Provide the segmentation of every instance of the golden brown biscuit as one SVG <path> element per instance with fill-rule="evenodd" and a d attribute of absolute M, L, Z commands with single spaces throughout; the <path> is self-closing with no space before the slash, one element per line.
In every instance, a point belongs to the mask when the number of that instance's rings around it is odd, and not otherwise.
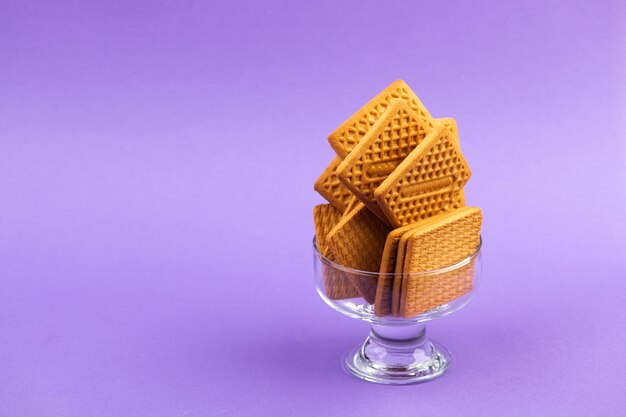
<path fill-rule="evenodd" d="M 326 240 L 331 252 L 339 264 L 362 271 L 378 272 L 386 238 L 390 230 L 389 226 L 384 223 L 365 207 L 364 203 L 358 203 L 354 209 L 346 216 L 342 217 L 328 234 Z M 374 304 L 377 282 L 377 276 L 355 275 L 349 275 L 353 283 L 367 302 Z"/>
<path fill-rule="evenodd" d="M 453 300 L 469 292 L 473 288 L 474 265 L 475 259 L 463 266 L 444 273 L 422 275 L 414 274 L 449 267 L 465 260 L 477 250 L 480 242 L 480 232 L 482 221 L 482 211 L 475 207 L 463 207 L 453 211 L 442 213 L 421 224 L 410 232 L 406 242 L 399 313 L 402 317 L 411 317 Z"/>
<path fill-rule="evenodd" d="M 342 160 L 336 156 L 316 181 L 314 185 L 314 189 L 336 208 L 342 211 L 346 209 L 348 203 L 353 196 L 353 195 L 339 180 L 336 173 L 336 169 Z"/>
<path fill-rule="evenodd" d="M 314 221 L 316 236 L 316 243 L 318 251 L 323 256 L 334 262 L 334 258 L 329 249 L 326 241 L 326 237 L 330 231 L 339 221 L 341 217 L 341 212 L 337 209 L 329 204 L 322 204 L 314 207 Z M 359 297 L 360 293 L 348 278 L 340 271 L 331 267 L 330 265 L 322 261 L 322 271 L 326 295 L 332 299 L 342 299 Z"/>
<path fill-rule="evenodd" d="M 377 120 L 385 110 L 391 101 L 395 99 L 400 99 L 406 102 L 419 116 L 427 124 L 432 118 L 428 111 L 415 94 L 403 80 L 397 80 L 382 91 L 344 122 L 334 131 L 329 135 L 328 140 L 331 146 L 340 158 L 345 158 L 352 149 L 359 141 Z"/>
<path fill-rule="evenodd" d="M 432 121 L 424 121 L 407 103 L 400 99 L 396 99 L 391 102 L 385 111 L 339 165 L 336 170 L 339 180 L 372 211 L 385 222 L 389 222 L 375 200 L 374 192 L 388 176 L 405 158 L 434 128 Z"/>
<path fill-rule="evenodd" d="M 458 137 L 441 123 L 437 122 L 437 126 L 404 160 L 383 182 L 374 192 L 377 202 L 393 226 L 398 227 L 417 222 L 437 214 L 442 211 L 453 209 L 459 193 L 472 174 L 461 152 L 458 142 Z"/>

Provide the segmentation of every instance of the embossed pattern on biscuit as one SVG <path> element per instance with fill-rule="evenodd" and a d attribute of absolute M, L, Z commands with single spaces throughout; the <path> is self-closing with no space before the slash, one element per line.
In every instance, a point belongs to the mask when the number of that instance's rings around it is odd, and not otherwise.
<path fill-rule="evenodd" d="M 400 316 L 400 305 L 405 268 L 405 257 L 409 240 L 419 227 L 423 229 L 434 223 L 440 221 L 440 216 L 432 216 L 417 223 L 413 223 L 394 230 L 402 231 L 397 247 L 396 254 L 396 258 L 394 267 L 394 271 L 396 274 L 391 285 L 391 314 L 395 316 Z"/>
<path fill-rule="evenodd" d="M 329 233 L 326 238 L 330 250 L 337 262 L 345 266 L 362 271 L 377 272 L 379 268 L 386 237 L 390 230 L 389 226 L 384 223 L 365 207 L 364 203 L 360 203 L 347 215 L 342 217 Z M 362 297 L 370 304 L 374 304 L 377 282 L 377 278 L 373 276 L 368 276 L 348 274 L 354 284 L 360 292 Z"/>
<path fill-rule="evenodd" d="M 431 275 L 411 275 L 412 272 L 430 271 L 454 265 L 466 259 L 475 252 L 479 245 L 482 220 L 482 211 L 475 207 L 463 207 L 456 210 L 440 214 L 414 229 L 407 239 L 405 252 L 399 314 L 404 317 L 411 317 L 453 300 L 471 291 L 473 283 L 475 259 L 471 260 L 468 264 L 448 272 Z"/>
<path fill-rule="evenodd" d="M 330 260 L 334 262 L 335 260 L 326 242 L 326 236 L 339 221 L 342 215 L 340 211 L 329 204 L 322 204 L 314 207 L 314 221 L 316 236 L 316 243 L 318 252 Z M 343 299 L 359 297 L 360 293 L 348 278 L 342 272 L 331 267 L 322 261 L 322 270 L 325 292 L 330 299 Z"/>
<path fill-rule="evenodd" d="M 403 80 L 397 80 L 383 90 L 372 99 L 343 123 L 329 135 L 328 140 L 331 146 L 340 158 L 344 159 L 353 148 L 370 129 L 394 99 L 399 99 L 405 102 L 426 124 L 432 122 L 432 117 L 426 108 L 415 94 Z"/>
<path fill-rule="evenodd" d="M 341 162 L 341 158 L 335 157 L 314 184 L 314 189 L 331 204 L 338 209 L 342 211 L 346 210 L 348 203 L 353 196 L 353 194 L 340 182 L 336 172 L 336 169 Z"/>
<path fill-rule="evenodd" d="M 388 221 L 375 199 L 374 192 L 387 177 L 405 158 L 434 128 L 431 122 L 426 122 L 402 100 L 393 100 L 379 119 L 339 165 L 336 170 L 339 180 L 372 211 L 387 223 Z"/>
<path fill-rule="evenodd" d="M 461 152 L 458 142 L 458 136 L 439 122 L 437 127 L 414 149 L 396 169 L 375 191 L 376 200 L 388 219 L 394 227 L 398 227 L 417 222 L 437 214 L 454 208 L 458 201 L 458 195 L 472 174 Z"/>

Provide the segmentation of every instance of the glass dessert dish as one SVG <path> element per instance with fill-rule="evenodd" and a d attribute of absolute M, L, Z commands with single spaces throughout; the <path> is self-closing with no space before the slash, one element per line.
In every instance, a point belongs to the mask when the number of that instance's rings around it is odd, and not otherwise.
<path fill-rule="evenodd" d="M 315 284 L 320 297 L 333 309 L 352 318 L 363 320 L 371 324 L 371 331 L 366 340 L 345 354 L 343 363 L 346 370 L 354 376 L 370 382 L 397 385 L 421 383 L 437 378 L 448 370 L 453 358 L 447 348 L 427 337 L 425 322 L 449 315 L 464 307 L 471 299 L 481 279 L 481 255 L 482 241 L 470 256 L 455 264 L 435 270 L 406 273 L 381 273 L 361 271 L 344 266 L 334 262 L 319 252 L 313 239 Z"/>

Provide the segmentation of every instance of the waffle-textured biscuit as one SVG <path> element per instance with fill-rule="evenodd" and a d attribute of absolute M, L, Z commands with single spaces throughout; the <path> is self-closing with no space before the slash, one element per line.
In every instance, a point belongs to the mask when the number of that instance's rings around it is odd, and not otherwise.
<path fill-rule="evenodd" d="M 447 210 L 453 209 L 459 193 L 472 174 L 461 152 L 458 141 L 458 136 L 442 123 L 436 121 L 436 127 L 404 160 L 383 182 L 374 192 L 377 202 L 393 226 L 398 227 L 417 222 Z"/>
<path fill-rule="evenodd" d="M 375 315 L 380 316 L 385 316 L 392 313 L 392 297 L 394 280 L 395 276 L 393 275 L 396 271 L 396 262 L 400 240 L 403 235 L 416 227 L 416 224 L 412 224 L 391 231 L 387 236 L 381 261 L 380 274 L 378 278 L 375 302 Z"/>
<path fill-rule="evenodd" d="M 455 265 L 465 260 L 477 250 L 480 242 L 480 232 L 482 221 L 482 211 L 475 207 L 463 207 L 458 209 L 435 216 L 411 231 L 406 243 L 399 314 L 404 317 L 411 317 L 453 300 L 471 291 L 473 285 L 474 263 L 469 260 L 467 264 L 443 273 L 420 275 L 410 275 L 414 273 L 437 270 Z"/>
<path fill-rule="evenodd" d="M 316 181 L 313 188 L 331 204 L 339 210 L 344 211 L 353 195 L 339 180 L 337 176 L 336 169 L 342 160 L 336 156 Z"/>
<path fill-rule="evenodd" d="M 318 252 L 331 261 L 335 261 L 326 241 L 326 236 L 339 221 L 341 217 L 341 212 L 337 209 L 329 204 L 322 204 L 314 207 L 314 221 L 316 236 L 316 243 Z M 331 267 L 327 263 L 321 262 L 326 295 L 332 299 L 342 299 L 358 297 L 361 295 L 348 277 L 340 271 Z"/>
<path fill-rule="evenodd" d="M 365 207 L 364 203 L 359 203 L 347 216 L 343 216 L 328 234 L 326 238 L 330 250 L 337 262 L 345 266 L 362 271 L 377 272 L 379 268 L 385 243 L 386 237 L 390 230 L 389 226 L 384 223 Z M 370 304 L 374 304 L 377 282 L 377 278 L 372 276 L 348 274 L 348 275 L 363 297 Z"/>
<path fill-rule="evenodd" d="M 396 258 L 393 266 L 395 274 L 392 284 L 391 312 L 393 316 L 398 316 L 400 313 L 400 300 L 405 269 L 405 256 L 409 239 L 416 230 L 418 226 L 425 227 L 432 223 L 437 221 L 437 216 L 433 216 L 418 223 L 414 223 L 394 230 L 402 230 L 397 246 Z"/>
<path fill-rule="evenodd" d="M 389 253 L 394 255 L 385 259 L 385 253 L 383 253 L 383 261 L 381 261 L 381 274 L 383 271 L 383 266 L 386 266 L 386 270 L 397 275 L 384 280 L 382 284 L 384 288 L 381 294 L 381 304 L 376 314 L 381 315 L 391 314 L 397 317 L 400 313 L 400 298 L 402 289 L 405 260 L 405 254 L 409 238 L 418 226 L 424 227 L 431 223 L 437 221 L 437 216 L 433 216 L 420 222 L 407 225 L 393 230 L 389 235 L 392 239 L 390 243 L 390 248 Z M 465 206 L 464 192 L 462 189 L 454 203 L 455 209 Z M 391 295 L 386 295 L 388 290 Z M 379 280 L 379 285 L 381 284 L 381 280 Z"/>
<path fill-rule="evenodd" d="M 330 253 L 326 240 L 326 237 L 330 231 L 339 221 L 342 215 L 340 211 L 329 204 L 321 204 L 315 206 L 313 210 L 314 218 L 314 223 L 316 235 L 316 243 L 318 252 L 327 257 Z"/>
<path fill-rule="evenodd" d="M 387 223 L 388 221 L 375 199 L 374 192 L 388 176 L 404 159 L 434 128 L 432 120 L 423 120 L 407 103 L 400 99 L 396 99 L 391 102 L 385 111 L 339 165 L 336 170 L 339 180 L 372 211 Z"/>
<path fill-rule="evenodd" d="M 433 119 L 428 111 L 415 94 L 403 80 L 397 80 L 387 87 L 366 104 L 343 123 L 334 131 L 329 135 L 328 140 L 331 146 L 340 158 L 345 158 L 352 149 L 369 130 L 385 110 L 392 100 L 396 99 L 400 99 L 406 102 L 419 116 L 426 123 Z"/>

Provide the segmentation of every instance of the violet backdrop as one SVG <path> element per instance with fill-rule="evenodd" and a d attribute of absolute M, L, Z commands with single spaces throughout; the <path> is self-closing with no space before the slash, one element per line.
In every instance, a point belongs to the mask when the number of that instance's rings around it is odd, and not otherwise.
<path fill-rule="evenodd" d="M 626 405 L 626 111 L 626 7 L 622 1 L 421 2 L 339 1 L 201 2 L 191 1 L 0 2 L 0 392 L 0 416 L 168 416 L 387 415 L 622 416 Z M 364 338 L 369 326 L 333 312 L 318 298 L 312 282 L 312 206 L 322 201 L 311 186 L 332 156 L 326 134 L 397 77 L 405 79 L 435 116 L 457 118 L 463 150 L 474 173 L 466 189 L 468 203 L 484 208 L 485 282 L 474 301 L 458 314 L 430 323 L 429 333 L 452 350 L 457 361 L 450 373 L 431 383 L 408 387 L 384 387 L 358 381 L 340 370 L 340 354 Z"/>

